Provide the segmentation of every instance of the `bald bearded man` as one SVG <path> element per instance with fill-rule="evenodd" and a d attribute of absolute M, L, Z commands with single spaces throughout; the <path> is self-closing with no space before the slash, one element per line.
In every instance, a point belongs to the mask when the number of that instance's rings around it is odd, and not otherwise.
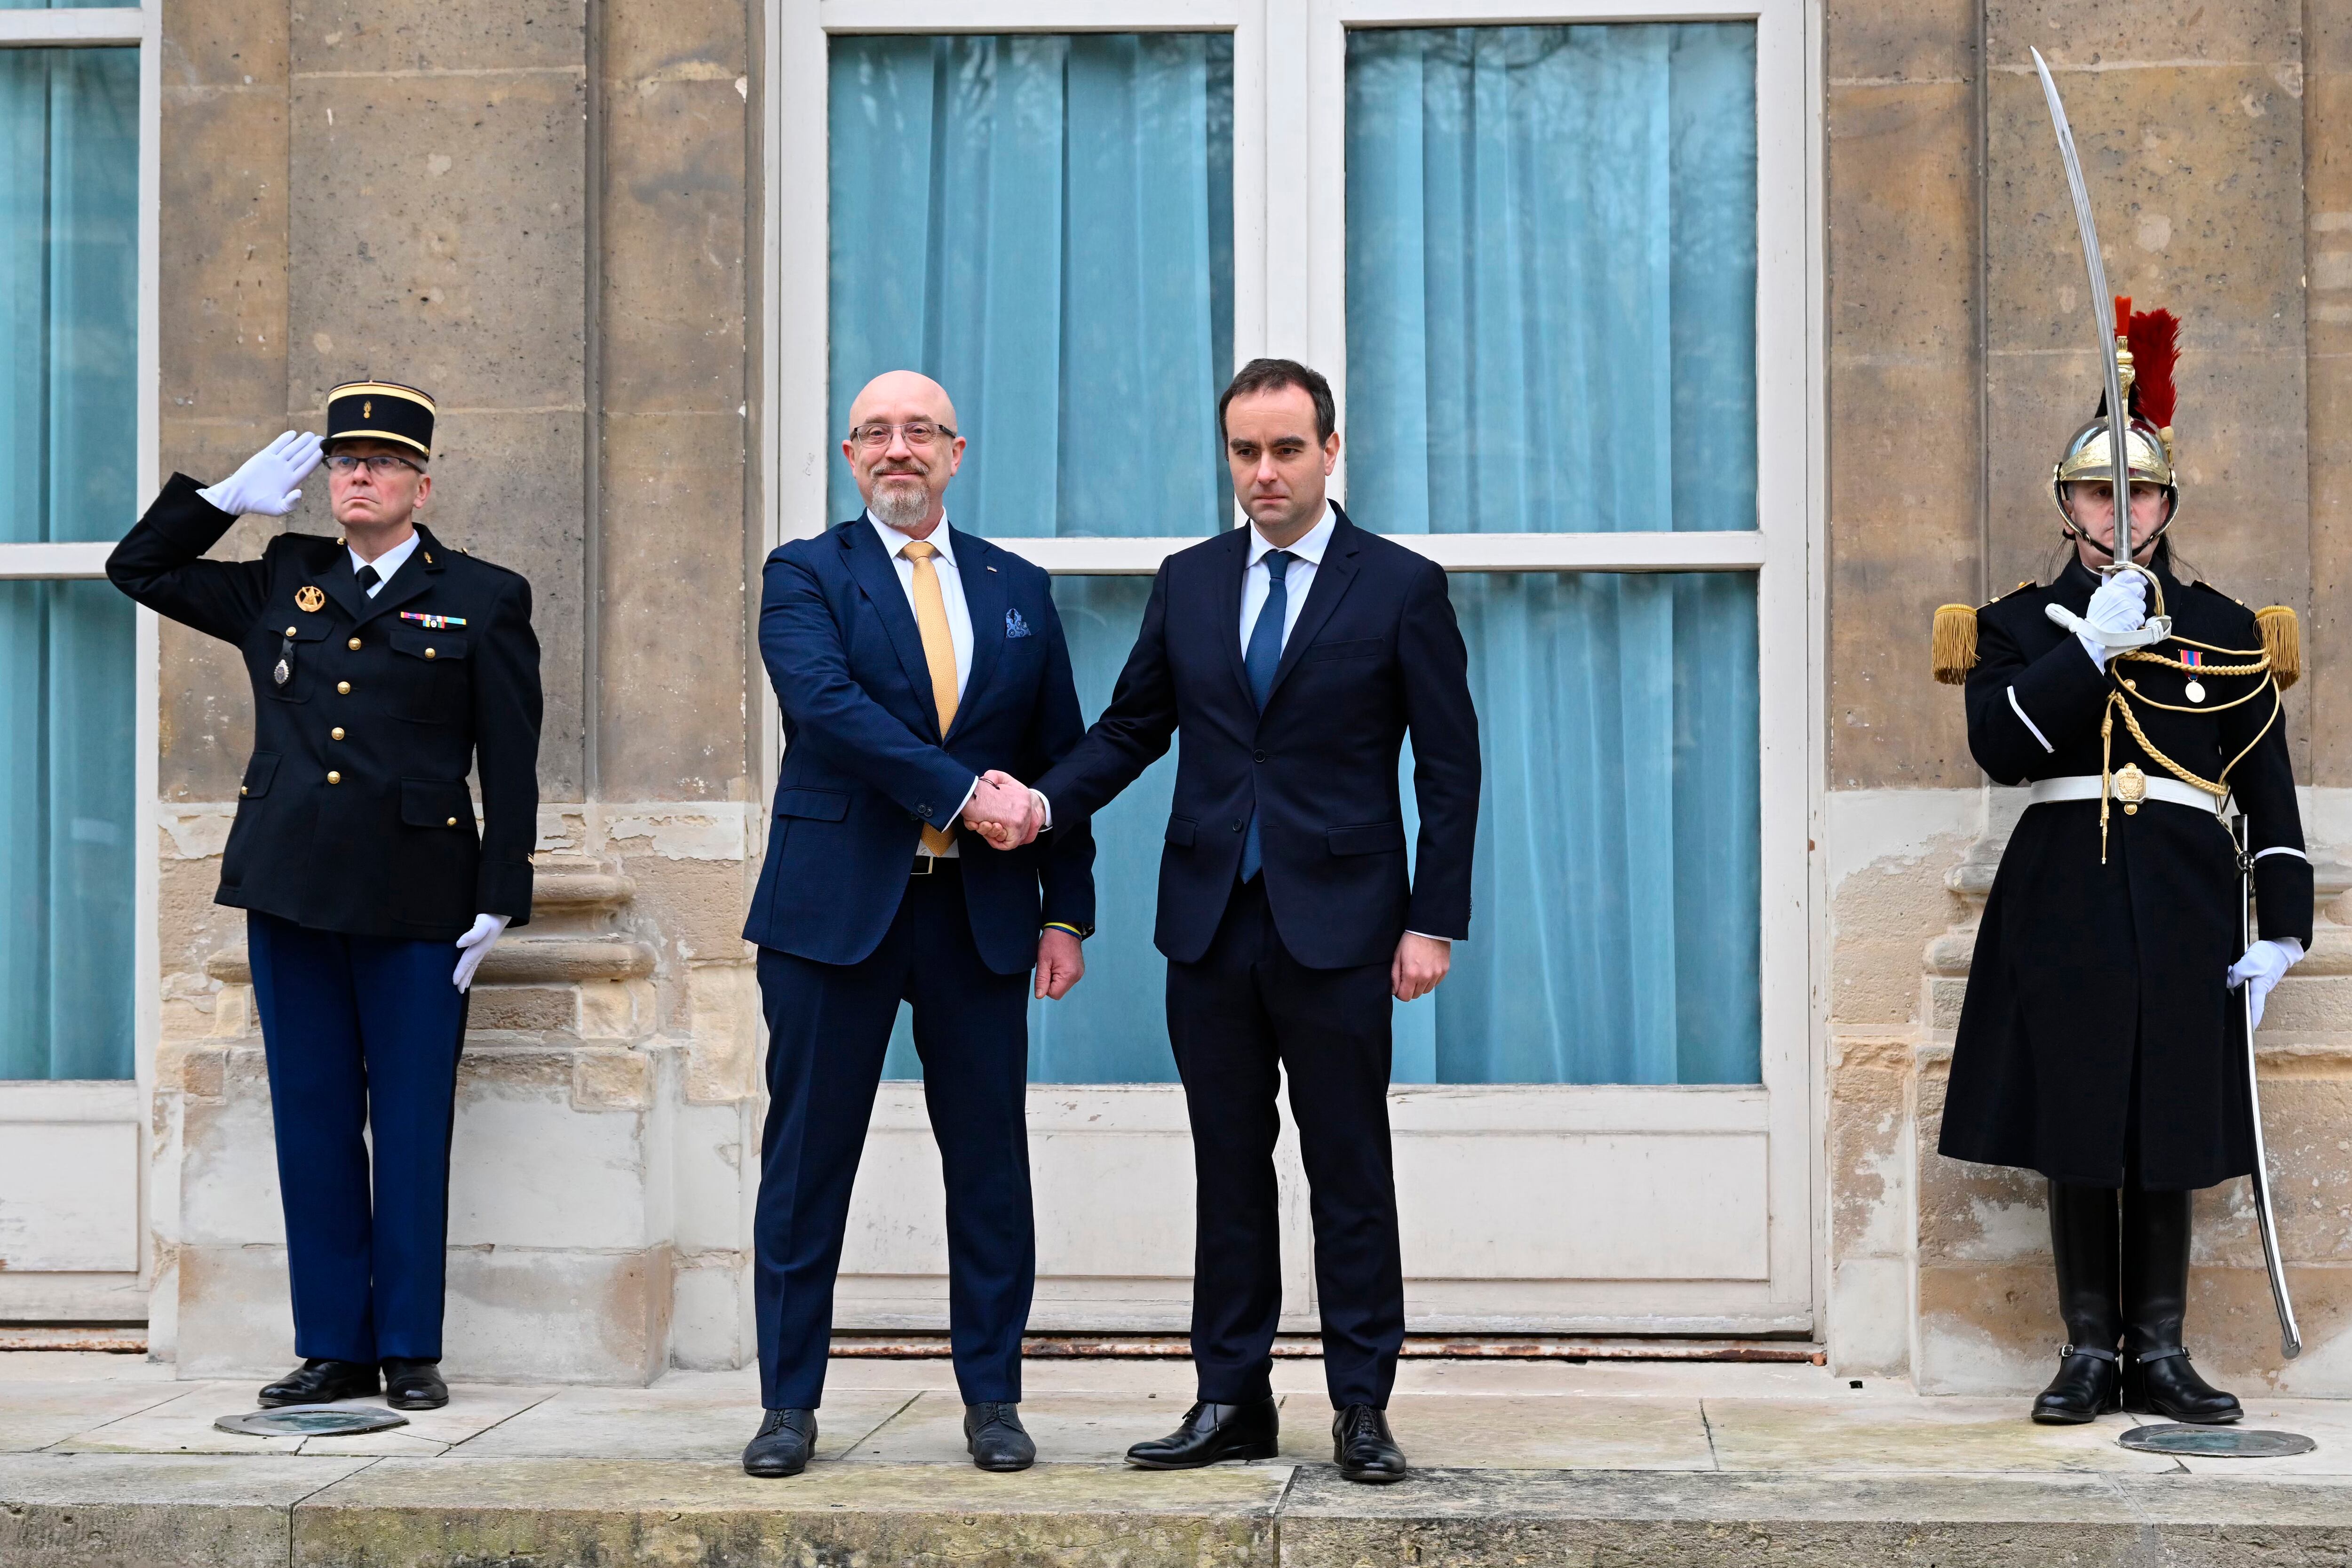
<path fill-rule="evenodd" d="M 752 1476 L 797 1474 L 814 1448 L 837 1269 L 854 1178 L 898 1004 L 908 1002 L 945 1178 L 952 1352 L 973 1463 L 986 1470 L 1025 1469 L 1035 1451 L 1020 1421 L 1021 1345 L 1034 1289 L 1034 1248 L 1025 1137 L 1026 1005 L 1030 995 L 1059 999 L 1083 973 L 1079 942 L 1094 926 L 1093 842 L 1083 826 L 1039 835 L 1031 793 L 1012 780 L 1037 777 L 1085 732 L 1066 647 L 1044 571 L 947 522 L 945 494 L 967 447 L 945 389 L 911 371 L 877 376 L 855 400 L 842 449 L 867 506 L 864 515 L 774 551 L 765 564 L 760 640 L 787 738 L 764 861 L 747 923 L 770 1030 L 767 1112 L 755 1221 L 755 1302 L 765 1416 L 743 1459 Z"/>

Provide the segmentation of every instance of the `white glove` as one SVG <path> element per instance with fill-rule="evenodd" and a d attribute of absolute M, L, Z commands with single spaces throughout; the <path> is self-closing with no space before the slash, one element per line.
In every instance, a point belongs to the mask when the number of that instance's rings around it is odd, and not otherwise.
<path fill-rule="evenodd" d="M 2253 1026 L 2258 1028 L 2267 997 L 2287 971 L 2305 955 L 2300 940 L 2289 938 L 2278 941 L 2258 940 L 2228 972 L 2227 986 L 2233 990 L 2243 984 L 2248 985 Z"/>
<path fill-rule="evenodd" d="M 467 992 L 478 970 L 509 924 L 510 917 L 479 912 L 468 931 L 456 942 L 459 955 L 453 976 L 453 984 L 461 994 Z"/>
<path fill-rule="evenodd" d="M 2119 632 L 2137 629 L 2146 622 L 2147 581 L 2137 573 L 2119 572 L 2109 577 L 2091 596 L 2084 619 L 2100 631 Z M 2078 640 L 2102 671 L 2116 651 L 2091 637 L 2078 634 Z"/>
<path fill-rule="evenodd" d="M 255 514 L 283 518 L 302 497 L 297 486 L 320 462 L 322 441 L 317 434 L 289 430 L 247 460 L 229 479 L 197 492 L 209 503 L 234 516 Z"/>

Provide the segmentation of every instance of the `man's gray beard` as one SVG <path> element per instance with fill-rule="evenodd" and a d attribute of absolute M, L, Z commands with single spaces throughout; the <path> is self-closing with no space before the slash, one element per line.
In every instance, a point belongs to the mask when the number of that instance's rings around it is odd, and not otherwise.
<path fill-rule="evenodd" d="M 926 489 L 893 489 L 877 483 L 869 500 L 869 509 L 878 522 L 903 533 L 920 525 L 930 510 L 931 498 Z"/>

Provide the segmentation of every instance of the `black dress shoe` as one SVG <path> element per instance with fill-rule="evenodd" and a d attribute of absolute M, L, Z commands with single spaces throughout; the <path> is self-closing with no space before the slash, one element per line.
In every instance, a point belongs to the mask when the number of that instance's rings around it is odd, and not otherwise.
<path fill-rule="evenodd" d="M 811 1458 L 817 1440 L 816 1411 L 811 1409 L 767 1410 L 760 1429 L 743 1452 L 742 1464 L 746 1475 L 772 1479 L 789 1477 L 803 1472 Z"/>
<path fill-rule="evenodd" d="M 448 1402 L 448 1391 L 434 1360 L 386 1357 L 382 1361 L 387 1405 L 396 1410 L 427 1410 L 444 1407 Z"/>
<path fill-rule="evenodd" d="M 964 1421 L 967 1447 L 977 1468 L 991 1472 L 1013 1472 L 1026 1469 L 1035 1461 L 1035 1446 L 1020 1421 L 1016 1402 L 988 1402 L 966 1405 Z"/>
<path fill-rule="evenodd" d="M 2121 1409 L 2119 1363 L 2115 1351 L 2069 1344 L 2062 1349 L 2060 1369 L 2049 1385 L 2033 1401 L 2031 1419 L 2041 1425 L 2074 1425 L 2093 1422 L 2099 1415 Z"/>
<path fill-rule="evenodd" d="M 1347 1480 L 1371 1484 L 1388 1484 L 1404 1479 L 1410 1471 L 1407 1461 L 1392 1436 L 1382 1410 L 1365 1404 L 1346 1406 L 1335 1414 L 1332 1428 L 1335 1463 Z"/>
<path fill-rule="evenodd" d="M 376 1395 L 380 1387 L 377 1369 L 373 1364 L 310 1357 L 292 1373 L 260 1389 L 257 1401 L 264 1408 L 329 1403 Z"/>
<path fill-rule="evenodd" d="M 2194 1370 L 2182 1345 L 2191 1248 L 2191 1194 L 2185 1191 L 2150 1192 L 2129 1186 L 2124 1191 L 2121 1271 L 2125 1339 L 2122 1403 L 2127 1412 L 2162 1415 L 2179 1423 L 2228 1425 L 2242 1418 L 2242 1406 L 2234 1395 L 2212 1387 Z"/>
<path fill-rule="evenodd" d="M 1129 1464 L 1155 1470 L 1200 1468 L 1225 1460 L 1273 1459 L 1278 1452 L 1278 1414 L 1272 1396 L 1237 1405 L 1199 1402 L 1191 1407 L 1179 1428 L 1169 1436 L 1133 1445 L 1125 1455 Z"/>

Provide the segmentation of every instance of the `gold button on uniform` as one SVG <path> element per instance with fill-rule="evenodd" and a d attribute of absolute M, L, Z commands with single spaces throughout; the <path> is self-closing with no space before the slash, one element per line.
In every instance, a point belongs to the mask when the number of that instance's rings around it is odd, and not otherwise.
<path fill-rule="evenodd" d="M 246 796 L 248 793 L 247 786 L 240 785 L 240 796 Z"/>
<path fill-rule="evenodd" d="M 339 693 L 348 695 L 352 689 L 351 683 L 347 681 L 338 682 L 337 689 Z"/>
<path fill-rule="evenodd" d="M 297 626 L 290 626 L 286 628 L 285 634 L 288 637 L 291 637 L 297 635 Z"/>
<path fill-rule="evenodd" d="M 341 781 L 341 773 L 336 771 L 330 771 L 327 775 L 327 782 L 331 784 L 339 784 Z"/>
<path fill-rule="evenodd" d="M 428 661 L 436 658 L 436 651 L 435 647 L 428 646 L 424 650 L 424 656 Z"/>
<path fill-rule="evenodd" d="M 344 739 L 345 731 L 341 727 L 336 727 L 331 730 L 331 739 L 340 742 Z"/>
<path fill-rule="evenodd" d="M 362 646 L 361 638 L 355 636 L 348 640 L 347 647 L 352 650 L 358 650 Z"/>
<path fill-rule="evenodd" d="M 457 823 L 457 817 L 451 816 L 446 819 L 446 826 L 454 827 Z"/>

